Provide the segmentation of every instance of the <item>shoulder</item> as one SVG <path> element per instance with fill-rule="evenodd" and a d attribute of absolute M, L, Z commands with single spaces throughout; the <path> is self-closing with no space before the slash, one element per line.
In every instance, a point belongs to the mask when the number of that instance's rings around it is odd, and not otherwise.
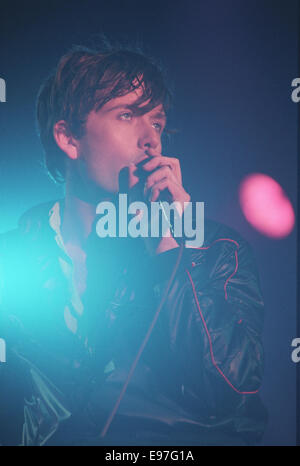
<path fill-rule="evenodd" d="M 197 251 L 204 251 L 214 247 L 214 246 L 223 248 L 235 250 L 245 249 L 251 248 L 248 242 L 243 238 L 241 234 L 234 229 L 226 225 L 216 221 L 210 219 L 206 219 L 204 225 L 204 241 L 201 247 L 197 248 L 189 248 L 192 254 L 197 254 Z"/>
<path fill-rule="evenodd" d="M 39 268 L 33 266 L 39 263 L 39 258 L 45 256 L 46 253 L 51 254 L 55 245 L 54 236 L 54 232 L 49 225 L 49 213 L 54 202 L 50 202 L 39 205 L 33 207 L 27 211 L 20 217 L 17 228 L 0 234 L 0 294 L 2 295 L 3 291 L 12 288 L 11 293 L 13 296 L 13 288 L 16 283 L 20 286 L 31 278 L 33 279 L 33 272 Z"/>
<path fill-rule="evenodd" d="M 36 240 L 39 236 L 43 236 L 47 230 L 49 232 L 49 220 L 53 207 L 58 201 L 49 201 L 32 207 L 24 212 L 18 220 L 18 227 L 0 234 L 0 254 L 17 247 L 25 242 L 32 240 Z"/>
<path fill-rule="evenodd" d="M 207 219 L 204 226 L 204 241 L 201 247 L 197 248 L 188 248 L 187 251 L 190 259 L 190 263 L 193 268 L 198 265 L 206 265 L 206 269 L 210 271 L 208 275 L 213 276 L 219 275 L 221 276 L 231 274 L 239 275 L 245 270 L 247 274 L 252 273 L 257 276 L 256 262 L 252 246 L 234 229 L 221 223 Z"/>

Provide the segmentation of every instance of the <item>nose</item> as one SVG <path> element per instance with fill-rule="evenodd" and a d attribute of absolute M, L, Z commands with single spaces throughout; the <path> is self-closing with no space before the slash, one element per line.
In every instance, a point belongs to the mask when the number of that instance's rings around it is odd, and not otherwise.
<path fill-rule="evenodd" d="M 159 133 L 155 129 L 150 122 L 143 122 L 140 126 L 139 132 L 138 143 L 139 148 L 145 151 L 149 149 L 160 150 L 161 152 L 161 138 Z"/>

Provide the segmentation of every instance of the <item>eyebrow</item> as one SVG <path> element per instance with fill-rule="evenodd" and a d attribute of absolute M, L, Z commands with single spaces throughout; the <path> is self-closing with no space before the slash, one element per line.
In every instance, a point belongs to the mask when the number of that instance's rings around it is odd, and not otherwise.
<path fill-rule="evenodd" d="M 133 104 L 134 105 L 122 104 L 118 104 L 120 105 L 116 105 L 105 110 L 105 112 L 110 112 L 114 110 L 123 108 L 124 109 L 130 109 L 128 110 L 136 111 L 137 109 L 141 110 L 141 107 L 137 107 Z M 161 111 L 157 111 L 152 117 L 152 118 L 161 120 L 166 123 L 167 119 L 166 113 Z"/>
<path fill-rule="evenodd" d="M 153 118 L 158 119 L 159 119 L 165 122 L 167 121 L 167 117 L 165 113 L 163 112 L 159 112 L 161 111 L 157 112 L 153 115 Z"/>

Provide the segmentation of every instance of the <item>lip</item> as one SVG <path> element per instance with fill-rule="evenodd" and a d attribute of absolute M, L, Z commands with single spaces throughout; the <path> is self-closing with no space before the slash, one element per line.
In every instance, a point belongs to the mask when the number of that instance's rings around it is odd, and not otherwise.
<path fill-rule="evenodd" d="M 144 161 L 149 159 L 150 161 L 151 156 L 145 152 L 145 153 L 137 157 L 133 163 L 132 161 L 132 164 L 137 166 Z"/>
<path fill-rule="evenodd" d="M 135 165 L 135 169 L 133 173 L 139 180 L 140 182 L 145 183 L 146 180 L 151 173 L 156 170 L 154 170 L 150 172 L 146 172 L 143 168 L 143 167 L 147 162 L 153 158 L 155 157 L 150 155 L 146 157 L 145 157 L 142 159 L 136 164 Z"/>

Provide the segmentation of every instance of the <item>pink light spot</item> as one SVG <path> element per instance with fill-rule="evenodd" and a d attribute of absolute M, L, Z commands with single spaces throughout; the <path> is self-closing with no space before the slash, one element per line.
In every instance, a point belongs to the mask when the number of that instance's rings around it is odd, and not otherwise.
<path fill-rule="evenodd" d="M 239 198 L 242 211 L 248 222 L 256 229 L 267 236 L 275 238 L 282 238 L 288 235 L 293 229 L 295 222 L 295 215 L 292 205 L 281 186 L 271 177 L 263 174 L 250 174 L 241 182 L 239 192 Z"/>

